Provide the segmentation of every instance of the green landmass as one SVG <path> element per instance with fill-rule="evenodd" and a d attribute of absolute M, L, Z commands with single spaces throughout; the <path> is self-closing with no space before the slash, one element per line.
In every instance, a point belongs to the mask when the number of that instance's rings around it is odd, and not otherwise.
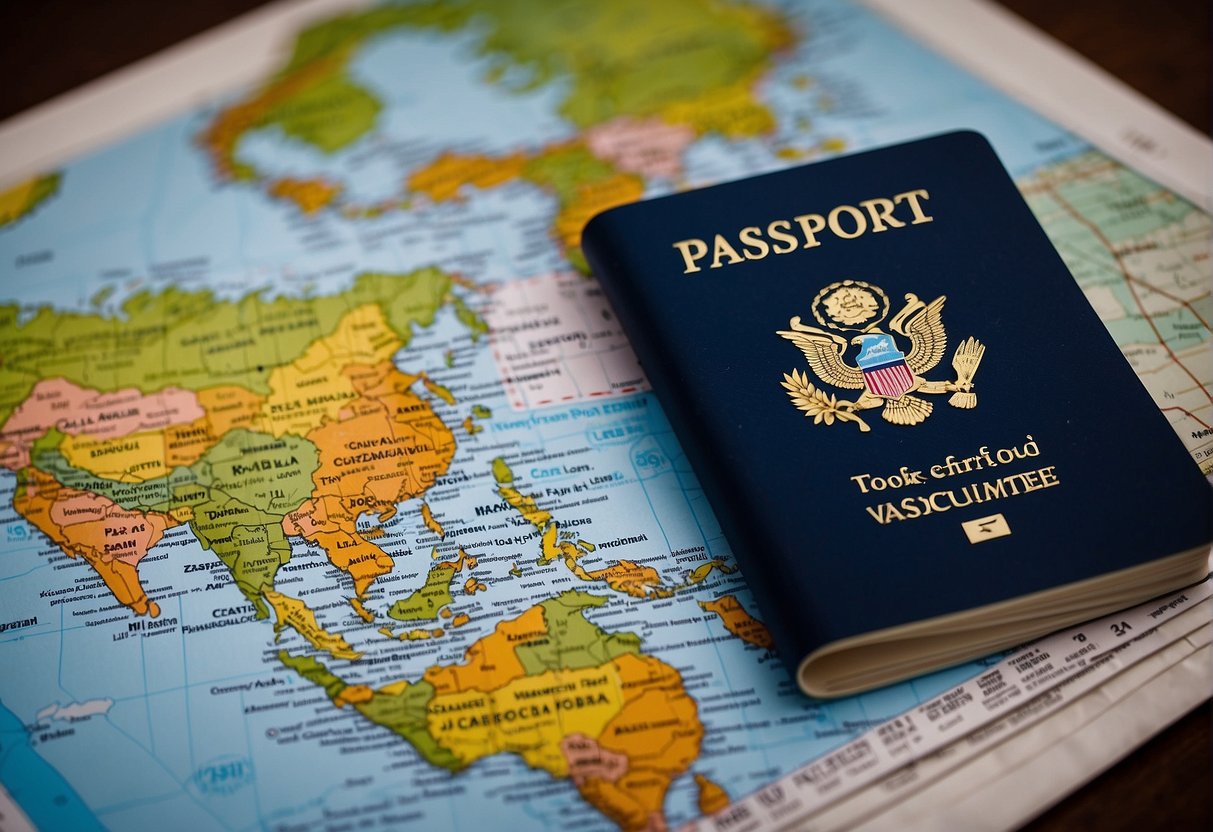
<path fill-rule="evenodd" d="M 461 0 L 392 5 L 336 17 L 313 26 L 298 35 L 289 61 L 246 100 L 220 114 L 206 139 L 222 173 L 238 180 L 260 180 L 261 174 L 249 163 L 235 158 L 240 139 L 249 132 L 273 128 L 328 153 L 346 147 L 373 129 L 381 104 L 372 93 L 349 79 L 349 62 L 372 39 L 404 27 L 447 34 L 463 29 L 474 34 L 477 54 L 489 60 L 485 81 L 515 94 L 558 82 L 565 91 L 557 112 L 580 129 L 621 116 L 653 117 L 672 105 L 707 98 L 715 91 L 756 78 L 770 66 L 771 53 L 792 39 L 781 17 L 761 7 L 700 0 L 627 0 L 591 5 L 574 0 Z M 671 32 L 677 32 L 677 48 L 670 48 Z"/>
<path fill-rule="evenodd" d="M 402 622 L 423 622 L 436 621 L 442 608 L 454 602 L 449 586 L 457 570 L 450 564 L 442 563 L 432 567 L 429 571 L 424 585 L 405 599 L 395 601 L 388 613 L 389 617 Z"/>
<path fill-rule="evenodd" d="M 0 306 L 0 424 L 26 399 L 38 380 L 61 377 L 81 385 L 108 391 L 132 386 L 148 394 L 172 385 L 192 390 L 234 383 L 260 394 L 268 394 L 271 371 L 298 358 L 314 340 L 329 334 L 352 306 L 367 303 L 379 304 L 389 325 L 406 345 L 411 341 L 414 325 L 429 326 L 448 295 L 451 278 L 437 268 L 425 268 L 403 275 L 372 273 L 359 275 L 350 290 L 321 298 L 277 297 L 269 301 L 256 292 L 236 301 L 219 300 L 209 291 L 187 292 L 172 287 L 159 292 L 141 292 L 127 299 L 116 316 L 38 308 L 28 320 L 20 321 L 24 309 L 14 304 Z"/>
<path fill-rule="evenodd" d="M 590 153 L 586 147 L 577 142 L 551 150 L 528 160 L 521 174 L 522 178 L 555 192 L 562 208 L 577 198 L 578 190 L 586 184 L 615 176 L 618 172 L 614 166 Z"/>
<path fill-rule="evenodd" d="M 465 0 L 451 5 L 471 17 L 474 31 L 482 32 L 478 51 L 493 62 L 486 79 L 518 93 L 556 82 L 567 82 L 567 91 L 557 111 L 577 127 L 585 128 L 622 115 L 639 116 L 656 115 L 668 105 L 696 97 L 756 75 L 770 65 L 770 53 L 790 38 L 782 21 L 770 11 L 751 5 L 718 3 L 711 0 L 618 0 L 608 3 L 587 4 L 576 0 Z M 677 48 L 671 48 L 671 33 L 676 33 Z"/>
<path fill-rule="evenodd" d="M 6 191 L 0 192 L 0 229 L 13 224 L 33 213 L 35 209 L 59 191 L 63 176 L 59 171 L 37 177 L 32 180 L 27 180 Z"/>
<path fill-rule="evenodd" d="M 609 634 L 585 618 L 585 611 L 605 604 L 608 598 L 570 589 L 557 597 L 541 603 L 549 637 L 545 643 L 521 645 L 514 649 L 528 676 L 535 675 L 551 670 L 597 667 L 623 654 L 640 654 L 640 638 L 633 633 L 619 633 Z"/>
<path fill-rule="evenodd" d="M 608 599 L 573 590 L 541 603 L 549 635 L 546 645 L 524 645 L 514 649 L 527 675 L 536 675 L 554 670 L 598 667 L 625 653 L 639 654 L 640 637 L 630 633 L 609 634 L 585 618 L 586 610 L 602 606 Z M 372 722 L 390 729 L 411 744 L 429 763 L 457 772 L 467 765 L 437 743 L 428 729 L 427 707 L 435 692 L 433 685 L 423 679 L 416 682 L 400 681 L 375 690 L 368 701 L 354 703 L 353 707 Z M 277 656 L 282 663 L 308 681 L 324 689 L 329 698 L 335 700 L 349 685 L 319 661 L 307 656 L 293 656 L 282 650 Z"/>
<path fill-rule="evenodd" d="M 514 475 L 509 465 L 505 462 L 504 458 L 498 457 L 492 460 L 492 469 L 493 475 L 497 483 L 503 485 L 507 485 L 513 483 L 514 479 Z"/>
<path fill-rule="evenodd" d="M 183 467 L 174 469 L 168 476 L 131 483 L 113 481 L 72 466 L 62 454 L 60 446 L 66 435 L 54 427 L 31 444 L 31 466 L 51 475 L 62 485 L 80 491 L 94 493 L 104 497 L 126 510 L 169 512 L 182 506 L 195 505 L 209 498 L 209 493 L 198 481 L 193 470 Z"/>
<path fill-rule="evenodd" d="M 487 419 L 492 418 L 492 410 L 485 406 L 478 404 L 474 404 L 472 407 L 472 415 L 479 419 Z"/>
<path fill-rule="evenodd" d="M 319 466 L 319 452 L 310 441 L 291 434 L 285 434 L 279 438 L 245 429 L 235 429 L 228 432 L 191 467 L 198 482 L 217 487 L 230 496 L 258 509 L 281 517 L 297 508 L 312 495 L 313 488 L 312 475 Z"/>
<path fill-rule="evenodd" d="M 288 136 L 328 153 L 340 150 L 372 130 L 382 106 L 378 99 L 361 87 L 354 85 L 343 75 L 331 75 L 288 98 L 268 112 L 258 127 L 276 125 Z"/>
<path fill-rule="evenodd" d="M 216 455 L 222 460 L 235 448 L 246 446 L 256 448 L 261 435 L 241 430 L 234 431 L 192 467 L 179 467 L 167 476 L 139 483 L 117 483 L 70 466 L 58 448 L 65 435 L 54 428 L 34 443 L 31 449 L 31 464 L 70 488 L 100 495 L 129 510 L 177 513 L 188 507 L 193 515 L 189 525 L 204 548 L 212 550 L 228 568 L 238 588 L 255 607 L 258 619 L 268 617 L 269 611 L 261 592 L 273 588 L 276 571 L 290 559 L 291 549 L 281 525 L 286 512 L 293 509 L 307 497 L 299 470 L 288 468 L 293 476 L 282 479 L 282 489 L 305 495 L 287 509 L 269 509 L 281 503 L 262 486 L 252 484 L 250 475 L 231 477 L 227 482 L 255 504 L 250 504 L 215 486 L 209 479 L 216 466 L 206 458 L 218 448 L 224 448 Z M 297 444 L 301 455 L 306 455 L 306 440 L 286 439 L 288 445 Z M 253 451 L 252 458 L 264 453 L 271 460 L 273 451 Z M 316 467 L 313 447 L 309 472 Z M 231 467 L 231 462 L 220 462 L 218 468 Z"/>
<path fill-rule="evenodd" d="M 99 289 L 89 300 L 89 304 L 94 308 L 98 308 L 105 304 L 116 292 L 116 288 L 114 284 L 110 284 Z"/>
<path fill-rule="evenodd" d="M 282 528 L 282 515 L 264 512 L 212 487 L 209 493 L 210 499 L 195 506 L 190 527 L 204 548 L 212 550 L 228 568 L 237 586 L 257 611 L 257 618 L 268 618 L 269 610 L 262 596 L 263 590 L 274 589 L 275 572 L 291 558 L 291 547 Z"/>
<path fill-rule="evenodd" d="M 375 690 L 369 702 L 355 704 L 356 709 L 371 721 L 388 728 L 408 741 L 430 764 L 458 772 L 465 764 L 444 747 L 440 746 L 429 731 L 427 716 L 427 705 L 434 695 L 434 686 L 425 680 L 415 683 L 406 683 L 399 692 L 387 693 L 382 690 Z"/>
<path fill-rule="evenodd" d="M 349 685 L 334 674 L 321 662 L 309 656 L 293 656 L 284 650 L 278 653 L 279 660 L 288 668 L 314 684 L 324 689 L 330 698 L 334 698 Z"/>
<path fill-rule="evenodd" d="M 369 701 L 353 703 L 354 708 L 371 721 L 393 731 L 412 745 L 428 763 L 453 771 L 461 770 L 465 765 L 448 750 L 438 744 L 429 731 L 427 720 L 427 705 L 434 695 L 434 688 L 428 681 L 391 685 L 399 689 L 389 693 L 382 689 L 374 690 Z M 349 686 L 318 660 L 307 656 L 293 656 L 281 650 L 277 656 L 282 663 L 308 681 L 324 689 L 332 701 Z"/>
<path fill-rule="evenodd" d="M 453 300 L 453 305 L 457 318 L 469 331 L 473 342 L 478 342 L 480 337 L 489 331 L 488 325 L 476 312 L 466 305 L 462 298 L 455 296 Z"/>

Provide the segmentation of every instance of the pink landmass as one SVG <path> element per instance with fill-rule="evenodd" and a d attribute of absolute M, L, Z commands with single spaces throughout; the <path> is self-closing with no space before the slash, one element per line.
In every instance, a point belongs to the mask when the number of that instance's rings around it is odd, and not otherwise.
<path fill-rule="evenodd" d="M 15 471 L 29 464 L 29 453 L 32 443 L 53 427 L 72 435 L 86 434 L 103 438 L 121 437 L 136 432 L 163 428 L 175 424 L 188 424 L 206 415 L 194 393 L 173 387 L 149 395 L 131 387 L 110 394 L 82 387 L 60 378 L 40 381 L 28 397 L 12 414 L 0 430 L 0 465 Z"/>
<path fill-rule="evenodd" d="M 84 434 L 102 438 L 113 438 L 149 430 L 161 429 L 170 425 L 191 423 L 203 417 L 205 413 L 193 392 L 170 387 L 153 394 L 145 394 L 134 388 L 98 395 L 83 404 L 82 411 L 61 422 L 58 427 L 65 433 L 76 435 Z"/>
<path fill-rule="evenodd" d="M 0 466 L 16 471 L 30 464 L 29 453 L 33 443 L 51 429 L 80 411 L 86 402 L 99 396 L 99 391 L 81 388 L 62 379 L 48 379 L 38 383 L 24 402 L 16 408 L 0 430 Z"/>
<path fill-rule="evenodd" d="M 580 733 L 573 733 L 563 738 L 560 744 L 561 750 L 567 760 L 570 777 L 578 787 L 588 778 L 595 778 L 614 783 L 628 770 L 628 759 L 624 754 L 602 749 L 595 740 Z"/>
<path fill-rule="evenodd" d="M 297 509 L 287 514 L 282 521 L 283 532 L 288 536 L 301 536 L 309 539 L 316 533 L 325 529 L 328 523 L 328 516 L 323 500 L 310 499 L 306 501 Z"/>
<path fill-rule="evenodd" d="M 684 125 L 672 125 L 656 118 L 638 120 L 627 117 L 620 117 L 590 129 L 585 135 L 587 145 L 593 154 L 613 164 L 622 171 L 648 176 L 674 178 L 682 172 L 682 154 L 695 138 L 694 129 Z"/>

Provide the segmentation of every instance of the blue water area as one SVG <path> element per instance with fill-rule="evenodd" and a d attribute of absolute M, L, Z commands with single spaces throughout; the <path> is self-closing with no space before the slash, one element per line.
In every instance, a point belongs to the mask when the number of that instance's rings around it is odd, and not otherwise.
<path fill-rule="evenodd" d="M 22 721 L 0 702 L 0 782 L 36 827 L 41 829 L 100 830 L 104 828 L 64 778 L 33 749 L 30 735 Z"/>

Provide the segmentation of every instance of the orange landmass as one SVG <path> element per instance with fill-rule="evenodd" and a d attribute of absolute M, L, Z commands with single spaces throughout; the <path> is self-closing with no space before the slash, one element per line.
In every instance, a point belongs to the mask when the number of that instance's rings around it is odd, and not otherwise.
<path fill-rule="evenodd" d="M 361 597 L 377 577 L 392 570 L 393 558 L 369 541 L 357 528 L 357 519 L 362 513 L 372 512 L 385 521 L 395 511 L 396 504 L 424 493 L 447 469 L 456 449 L 453 434 L 424 401 L 409 390 L 417 378 L 405 375 L 388 362 L 376 366 L 350 365 L 342 371 L 359 396 L 340 410 L 340 420 L 327 421 L 306 435 L 319 451 L 319 468 L 313 473 L 314 497 L 284 519 L 284 531 L 320 543 L 334 565 L 352 575 L 357 596 Z"/>
<path fill-rule="evenodd" d="M 288 514 L 283 521 L 284 532 L 289 536 L 300 536 L 321 546 L 334 566 L 351 576 L 357 598 L 361 598 L 377 577 L 392 571 L 394 560 L 385 552 L 363 537 L 358 531 L 356 523 L 359 512 L 348 510 L 340 497 L 326 495 L 307 501 L 298 509 Z"/>
<path fill-rule="evenodd" d="M 486 590 L 488 586 L 474 578 L 468 578 L 463 587 L 466 594 L 473 595 L 478 592 Z"/>
<path fill-rule="evenodd" d="M 340 191 L 338 186 L 323 179 L 297 179 L 288 177 L 276 180 L 269 186 L 269 194 L 273 197 L 290 200 L 306 215 L 314 214 L 332 203 Z"/>
<path fill-rule="evenodd" d="M 664 828 L 662 808 L 670 783 L 684 772 L 698 756 L 704 730 L 698 719 L 696 702 L 683 690 L 681 678 L 675 669 L 650 656 L 627 654 L 613 660 L 625 697 L 624 707 L 606 726 L 598 739 L 599 748 L 627 757 L 629 769 L 613 782 L 589 776 L 578 787 L 584 798 L 626 830 L 636 830 Z"/>
<path fill-rule="evenodd" d="M 715 613 L 721 620 L 728 631 L 742 640 L 768 650 L 774 650 L 773 639 L 769 631 L 762 622 L 752 617 L 732 595 L 726 595 L 714 601 L 708 602 L 700 602 L 700 607 L 706 611 Z"/>
<path fill-rule="evenodd" d="M 577 190 L 575 198 L 561 208 L 554 222 L 556 234 L 564 246 L 571 249 L 579 246 L 582 229 L 591 217 L 603 210 L 638 200 L 644 195 L 644 181 L 633 174 L 621 173 L 611 177 L 582 184 Z"/>
<path fill-rule="evenodd" d="M 651 567 L 639 565 L 631 561 L 623 560 L 607 568 L 587 573 L 590 579 L 605 582 L 611 589 L 637 598 L 658 597 L 668 597 L 672 592 L 661 587 L 661 578 L 657 571 Z"/>
<path fill-rule="evenodd" d="M 159 616 L 159 606 L 149 599 L 141 584 L 137 569 L 138 562 L 162 539 L 165 530 L 178 525 L 178 521 L 169 515 L 156 512 L 142 512 L 124 509 L 103 496 L 64 487 L 48 474 L 33 468 L 26 468 L 26 480 L 19 486 L 14 499 L 14 507 L 23 517 L 49 537 L 71 558 L 82 557 L 101 577 L 115 598 L 138 615 Z"/>
<path fill-rule="evenodd" d="M 455 398 L 448 388 L 432 380 L 423 372 L 420 376 L 427 391 L 437 396 L 450 405 L 454 405 L 457 403 Z"/>
<path fill-rule="evenodd" d="M 549 637 L 541 606 L 535 606 L 519 617 L 498 623 L 493 633 L 481 638 L 466 650 L 463 664 L 455 666 L 433 666 L 425 672 L 424 679 L 434 685 L 436 695 L 451 693 L 474 689 L 487 692 L 502 687 L 511 681 L 525 675 L 525 670 L 514 652 L 517 646 Z"/>
<path fill-rule="evenodd" d="M 427 194 L 435 202 L 446 201 L 456 197 L 463 186 L 468 185 L 483 189 L 494 187 L 518 177 L 527 163 L 526 157 L 520 153 L 500 158 L 477 155 L 464 155 L 453 153 L 444 153 L 428 165 L 412 173 L 406 181 L 410 191 Z"/>
<path fill-rule="evenodd" d="M 454 616 L 451 622 L 451 627 L 456 628 L 464 626 L 471 621 L 470 616 L 465 613 L 461 613 Z"/>
<path fill-rule="evenodd" d="M 462 570 L 466 566 L 469 570 L 475 568 L 477 564 L 476 558 L 467 554 L 463 547 L 458 547 L 457 552 L 457 558 L 452 561 L 448 561 L 437 564 L 437 566 L 446 566 L 452 568 L 456 573 Z M 438 555 L 437 549 L 434 549 L 434 557 Z"/>
<path fill-rule="evenodd" d="M 434 516 L 428 504 L 423 502 L 421 506 L 421 513 L 423 521 L 427 528 L 440 538 L 445 538 L 445 530 Z"/>
<path fill-rule="evenodd" d="M 358 704 L 368 702 L 373 698 L 374 694 L 373 690 L 367 685 L 349 685 L 343 688 L 333 699 L 334 704 L 339 708 L 343 707 L 347 704 Z"/>
<path fill-rule="evenodd" d="M 700 813 L 704 815 L 711 815 L 726 807 L 730 801 L 727 793 L 717 784 L 701 774 L 695 774 L 694 779 L 698 789 L 697 803 Z"/>
<path fill-rule="evenodd" d="M 205 416 L 187 425 L 173 425 L 164 429 L 163 434 L 164 439 L 165 467 L 170 470 L 176 467 L 191 465 L 203 456 L 207 450 L 217 443 L 220 437 L 212 431 L 209 418 Z"/>

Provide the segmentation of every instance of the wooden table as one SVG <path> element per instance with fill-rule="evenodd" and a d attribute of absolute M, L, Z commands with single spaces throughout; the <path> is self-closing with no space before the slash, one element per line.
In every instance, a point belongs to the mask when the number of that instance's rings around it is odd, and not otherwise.
<path fill-rule="evenodd" d="M 205 3 L 165 3 L 154 0 L 121 0 L 104 3 L 49 1 L 0 5 L 0 78 L 0 120 L 164 48 L 262 4 L 259 0 L 211 0 Z M 1002 0 L 1004 5 L 1068 45 L 1206 134 L 1211 124 L 1210 4 L 1205 0 L 1068 0 Z M 1213 766 L 1210 709 L 1207 704 L 1196 709 L 1026 827 L 1033 832 L 1069 830 L 1213 829 Z"/>

